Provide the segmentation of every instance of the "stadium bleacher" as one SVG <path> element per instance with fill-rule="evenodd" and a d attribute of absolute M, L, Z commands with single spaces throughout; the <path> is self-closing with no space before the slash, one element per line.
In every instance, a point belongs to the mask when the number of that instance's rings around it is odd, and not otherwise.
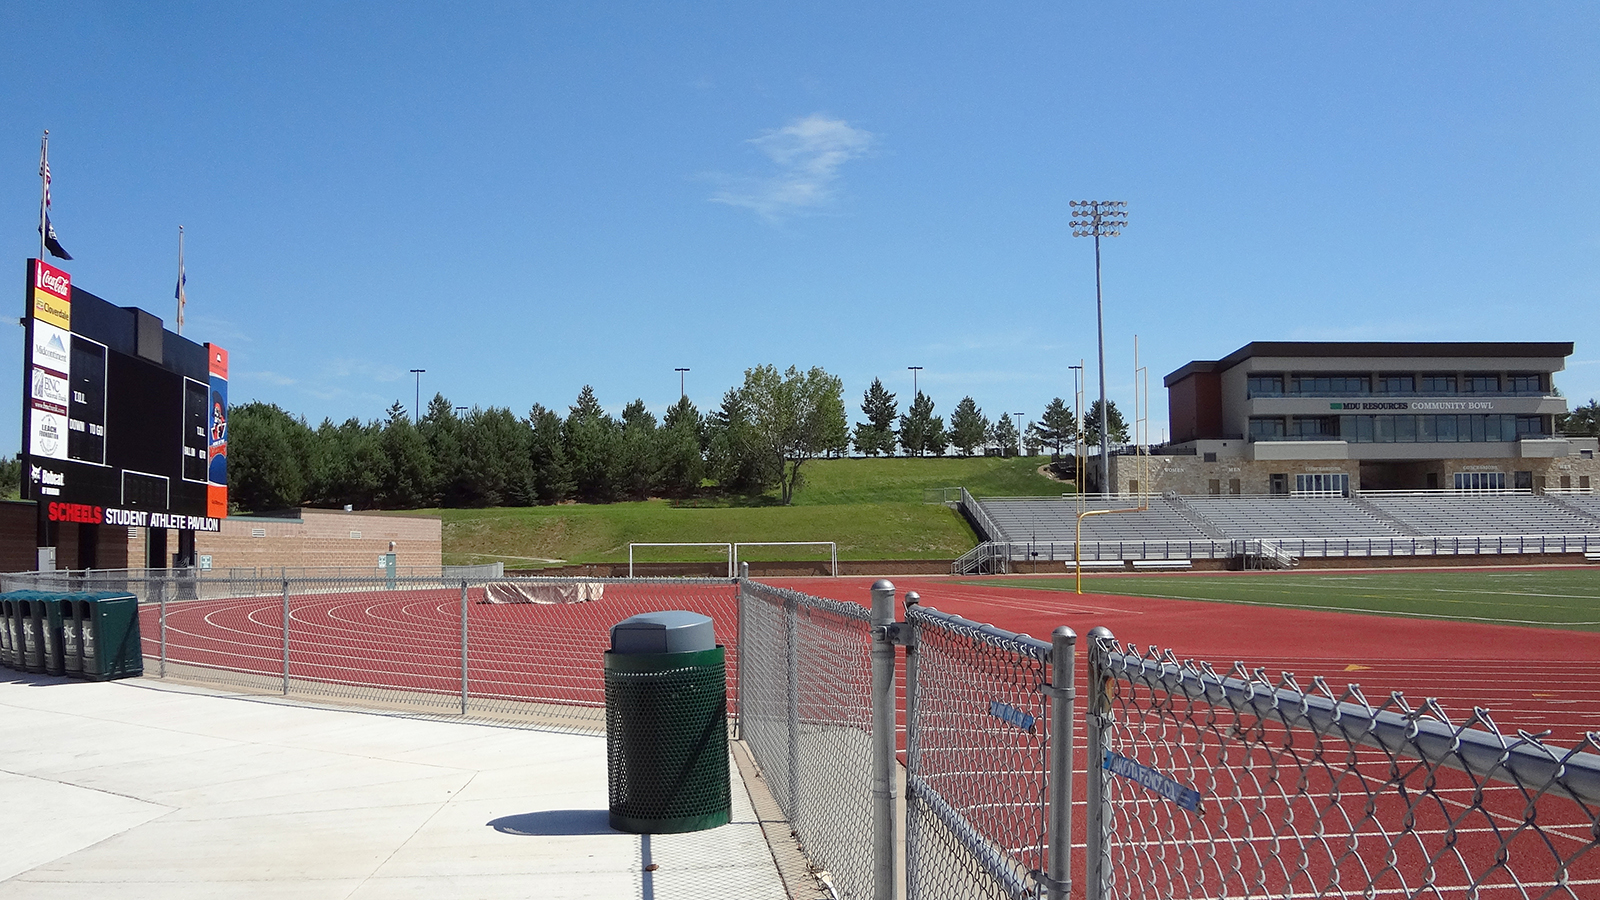
<path fill-rule="evenodd" d="M 1405 534 L 1371 515 L 1345 497 L 1266 497 L 1208 496 L 1187 499 L 1191 506 L 1229 538 L 1296 539 L 1367 537 L 1391 537 Z"/>
<path fill-rule="evenodd" d="M 1422 535 L 1505 535 L 1582 534 L 1600 531 L 1600 522 L 1565 507 L 1544 496 L 1528 494 L 1485 494 L 1443 492 L 1387 495 L 1366 495 L 1366 501 Z"/>

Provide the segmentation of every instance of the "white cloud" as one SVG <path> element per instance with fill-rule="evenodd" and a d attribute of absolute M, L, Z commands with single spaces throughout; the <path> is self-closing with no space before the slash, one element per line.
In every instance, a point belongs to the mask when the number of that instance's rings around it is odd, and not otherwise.
<path fill-rule="evenodd" d="M 721 186 L 710 201 L 752 210 L 769 221 L 825 207 L 834 201 L 840 168 L 847 162 L 865 155 L 875 139 L 872 133 L 852 126 L 842 119 L 833 119 L 817 113 L 794 121 L 781 128 L 765 132 L 749 141 L 775 165 L 777 172 L 764 177 L 714 174 L 707 177 Z"/>

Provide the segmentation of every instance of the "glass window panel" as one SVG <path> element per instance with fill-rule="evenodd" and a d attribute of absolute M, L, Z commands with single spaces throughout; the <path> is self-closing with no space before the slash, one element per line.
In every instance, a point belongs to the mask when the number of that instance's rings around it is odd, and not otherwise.
<path fill-rule="evenodd" d="M 1394 439 L 1394 416 L 1388 415 L 1374 416 L 1375 432 L 1375 443 L 1392 443 Z"/>
<path fill-rule="evenodd" d="M 1469 440 L 1473 442 L 1482 442 L 1486 441 L 1486 427 L 1485 416 L 1468 416 Z"/>
<path fill-rule="evenodd" d="M 1517 437 L 1516 417 L 1509 415 L 1500 415 L 1500 436 L 1502 441 L 1515 441 Z"/>
<path fill-rule="evenodd" d="M 1432 443 L 1437 441 L 1437 431 L 1435 425 L 1436 417 L 1431 415 L 1418 415 L 1417 420 L 1417 442 Z"/>
<path fill-rule="evenodd" d="M 1437 394 L 1455 394 L 1457 389 L 1455 375 L 1434 375 L 1432 376 L 1423 376 L 1421 390 L 1426 393 Z"/>
<path fill-rule="evenodd" d="M 1394 417 L 1395 421 L 1395 441 L 1409 443 L 1417 442 L 1415 415 L 1399 415 Z"/>
<path fill-rule="evenodd" d="M 1435 422 L 1437 433 L 1437 441 L 1442 442 L 1457 442 L 1457 417 L 1453 415 L 1435 416 Z"/>

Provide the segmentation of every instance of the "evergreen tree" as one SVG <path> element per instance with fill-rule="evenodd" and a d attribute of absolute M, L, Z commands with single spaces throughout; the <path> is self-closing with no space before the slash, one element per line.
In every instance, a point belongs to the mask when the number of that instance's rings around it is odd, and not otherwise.
<path fill-rule="evenodd" d="M 464 475 L 461 442 L 462 424 L 449 400 L 436 392 L 418 426 L 418 430 L 427 446 L 431 463 L 429 488 L 430 502 L 445 506 L 461 506 L 464 492 Z"/>
<path fill-rule="evenodd" d="M 565 449 L 572 468 L 576 497 L 591 502 L 605 502 L 615 499 L 618 489 L 617 469 L 621 430 L 617 422 L 601 408 L 590 386 L 585 385 L 574 405 L 570 407 L 564 430 Z"/>
<path fill-rule="evenodd" d="M 563 442 L 563 424 L 560 416 L 540 404 L 534 404 L 526 420 L 530 430 L 530 465 L 534 498 L 540 504 L 554 504 L 572 496 L 575 485 Z"/>
<path fill-rule="evenodd" d="M 907 413 L 899 418 L 899 443 L 907 456 L 920 456 L 930 449 L 929 442 L 932 426 L 934 403 L 927 395 L 919 391 Z"/>
<path fill-rule="evenodd" d="M 964 457 L 971 456 L 974 448 L 980 446 L 984 443 L 989 430 L 989 422 L 970 396 L 966 396 L 958 405 L 952 414 L 950 422 L 950 442 Z"/>
<path fill-rule="evenodd" d="M 1555 429 L 1558 434 L 1581 436 L 1591 436 L 1600 435 L 1600 405 L 1592 398 L 1587 404 L 1574 407 L 1571 412 L 1556 416 Z"/>
<path fill-rule="evenodd" d="M 726 392 L 719 408 L 707 420 L 707 471 L 723 492 L 755 496 L 777 481 L 770 459 L 758 453 L 756 435 L 748 402 L 739 389 L 731 388 Z"/>
<path fill-rule="evenodd" d="M 617 470 L 620 488 L 625 495 L 636 500 L 648 499 L 657 487 L 661 465 L 658 456 L 658 430 L 655 416 L 647 410 L 641 398 L 625 406 L 622 415 L 622 427 Z"/>
<path fill-rule="evenodd" d="M 1040 420 L 1029 425 L 1029 435 L 1041 445 L 1051 447 L 1053 456 L 1058 457 L 1062 456 L 1066 446 L 1075 444 L 1077 433 L 1074 415 L 1061 398 L 1056 397 L 1047 406 Z"/>
<path fill-rule="evenodd" d="M 930 421 L 925 443 L 928 453 L 933 456 L 943 456 L 950 445 L 950 435 L 946 429 L 943 417 L 939 416 L 933 416 Z"/>
<path fill-rule="evenodd" d="M 431 500 L 433 482 L 432 461 L 427 442 L 398 401 L 388 410 L 380 441 L 387 464 L 385 468 L 387 477 L 378 497 L 379 506 L 394 509 L 412 509 L 427 505 Z"/>
<path fill-rule="evenodd" d="M 305 502 L 312 487 L 310 480 L 310 432 L 305 423 L 275 405 L 253 401 L 229 409 L 229 502 L 244 510 L 259 511 L 295 507 Z M 20 489 L 20 466 L 17 475 L 13 480 Z"/>
<path fill-rule="evenodd" d="M 389 477 L 388 461 L 380 442 L 381 428 L 375 423 L 363 423 L 353 416 L 337 426 L 325 419 L 316 432 L 316 438 L 322 449 L 324 464 L 320 469 L 314 491 L 319 502 L 335 506 L 347 504 L 359 509 L 373 509 Z"/>
<path fill-rule="evenodd" d="M 896 395 L 887 391 L 883 386 L 880 379 L 875 378 L 871 387 L 864 392 L 861 408 L 868 421 L 854 425 L 853 441 L 858 451 L 868 456 L 876 456 L 880 453 L 893 457 L 896 438 L 894 423 L 897 416 Z"/>
<path fill-rule="evenodd" d="M 995 421 L 990 431 L 989 439 L 999 450 L 1002 456 L 1007 457 L 1015 456 L 1018 452 L 1018 432 L 1012 418 L 1002 413 Z"/>
<path fill-rule="evenodd" d="M 462 500 L 469 506 L 530 505 L 535 499 L 530 460 L 530 431 L 527 424 L 508 409 L 491 407 L 484 410 L 474 408 L 463 423 L 462 437 L 463 479 Z"/>
<path fill-rule="evenodd" d="M 1126 443 L 1129 439 L 1128 428 L 1114 401 L 1109 401 L 1106 408 L 1107 424 L 1109 443 L 1113 445 Z M 1084 427 L 1086 445 L 1097 449 L 1100 443 L 1100 402 L 1097 398 L 1091 405 L 1085 416 Z"/>
<path fill-rule="evenodd" d="M 19 497 L 21 489 L 22 467 L 19 455 L 4 459 L 0 459 L 0 499 L 13 499 Z"/>
<path fill-rule="evenodd" d="M 665 495 L 681 498 L 691 496 L 698 491 L 706 473 L 703 445 L 705 438 L 705 424 L 697 408 L 684 396 L 666 412 L 659 436 L 660 486 Z"/>

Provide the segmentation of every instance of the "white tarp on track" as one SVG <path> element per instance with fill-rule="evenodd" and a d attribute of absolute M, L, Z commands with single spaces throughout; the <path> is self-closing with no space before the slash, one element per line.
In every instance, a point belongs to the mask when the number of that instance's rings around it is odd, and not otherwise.
<path fill-rule="evenodd" d="M 605 585 L 597 582 L 583 582 L 558 584 L 540 583 L 493 582 L 485 585 L 486 600 L 490 603 L 513 603 L 564 604 L 594 601 L 602 599 Z"/>

